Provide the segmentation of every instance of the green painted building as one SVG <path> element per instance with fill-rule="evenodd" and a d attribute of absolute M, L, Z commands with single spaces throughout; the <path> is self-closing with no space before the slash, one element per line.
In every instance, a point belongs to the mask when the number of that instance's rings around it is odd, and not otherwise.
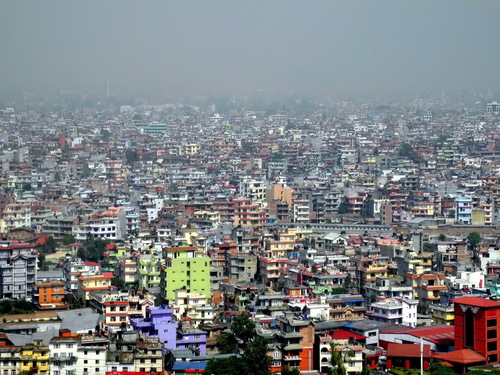
<path fill-rule="evenodd" d="M 151 254 L 144 254 L 140 256 L 138 264 L 138 277 L 139 289 L 149 289 L 160 285 L 160 277 L 161 269 L 163 262 L 159 261 L 158 256 L 154 256 Z"/>
<path fill-rule="evenodd" d="M 165 265 L 161 267 L 161 280 L 160 285 L 162 298 L 171 301 L 175 300 L 175 291 L 179 289 L 185 289 L 188 293 L 197 292 L 209 296 L 211 291 L 210 286 L 210 267 L 211 259 L 204 254 L 199 254 L 197 247 L 183 246 L 178 247 L 167 247 L 163 249 L 163 257 L 165 260 Z"/>

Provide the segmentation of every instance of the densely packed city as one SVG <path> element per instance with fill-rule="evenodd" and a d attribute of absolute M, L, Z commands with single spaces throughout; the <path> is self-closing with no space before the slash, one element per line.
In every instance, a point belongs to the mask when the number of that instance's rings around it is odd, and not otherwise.
<path fill-rule="evenodd" d="M 32 110 L 27 106 L 8 107 L 1 110 L 0 131 L 0 312 L 0 368 L 5 375 L 30 374 L 50 375 L 181 374 L 331 374 L 365 374 L 406 369 L 450 368 L 459 374 L 471 368 L 494 369 L 500 362 L 500 279 L 500 251 L 498 229 L 500 217 L 500 103 L 492 100 L 456 105 L 443 99 L 418 99 L 404 105 L 377 105 L 334 100 L 267 111 L 244 106 L 220 112 L 215 104 L 204 106 L 181 104 L 85 107 L 71 110 Z"/>

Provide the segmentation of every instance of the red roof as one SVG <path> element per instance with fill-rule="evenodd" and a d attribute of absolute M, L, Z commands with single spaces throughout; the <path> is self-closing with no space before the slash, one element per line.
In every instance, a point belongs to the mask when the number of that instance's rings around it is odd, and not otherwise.
<path fill-rule="evenodd" d="M 487 299 L 479 297 L 462 297 L 451 300 L 453 301 L 451 302 L 465 305 L 481 307 L 485 308 L 496 307 L 500 307 L 500 302 Z"/>
<path fill-rule="evenodd" d="M 85 263 L 84 261 L 84 265 L 89 266 L 99 266 L 99 264 L 95 262 L 86 261 Z"/>
<path fill-rule="evenodd" d="M 420 358 L 420 344 L 408 344 L 394 343 L 390 342 L 387 346 L 387 357 L 413 358 Z M 430 345 L 423 345 L 423 357 L 427 358 L 431 357 Z"/>
<path fill-rule="evenodd" d="M 440 325 L 432 326 L 417 327 L 412 329 L 408 328 L 403 329 L 399 330 L 390 331 L 391 334 L 408 334 L 418 338 L 423 338 L 425 341 L 434 343 L 435 344 L 443 344 L 450 341 L 454 341 L 454 326 Z"/>
<path fill-rule="evenodd" d="M 461 349 L 452 352 L 440 353 L 434 353 L 432 357 L 438 359 L 444 360 L 445 361 L 463 364 L 469 364 L 473 363 L 486 362 L 486 359 L 482 356 L 474 351 L 470 349 Z"/>
<path fill-rule="evenodd" d="M 355 340 L 362 340 L 367 338 L 368 337 L 364 336 L 351 332 L 344 330 L 338 330 L 336 331 L 335 331 L 330 335 L 333 340 L 350 340 L 351 338 Z"/>

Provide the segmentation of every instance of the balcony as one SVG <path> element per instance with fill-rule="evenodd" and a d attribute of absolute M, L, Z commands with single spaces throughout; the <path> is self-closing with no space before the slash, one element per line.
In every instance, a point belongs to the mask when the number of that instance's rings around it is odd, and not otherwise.
<path fill-rule="evenodd" d="M 60 362 L 68 362 L 66 361 L 72 362 L 77 360 L 77 357 L 72 355 L 62 355 L 58 356 L 50 357 L 49 360 L 51 362 L 59 361 Z"/>
<path fill-rule="evenodd" d="M 289 356 L 284 356 L 284 358 L 282 358 L 286 361 L 300 361 L 301 359 L 299 355 L 287 355 Z"/>

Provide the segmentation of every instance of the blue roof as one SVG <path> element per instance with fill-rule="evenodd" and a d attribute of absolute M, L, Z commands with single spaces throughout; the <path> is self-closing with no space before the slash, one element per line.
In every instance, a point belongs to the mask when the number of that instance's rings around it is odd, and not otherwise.
<path fill-rule="evenodd" d="M 198 370 L 204 370 L 206 367 L 208 362 L 206 361 L 202 361 L 198 362 L 174 362 L 172 370 L 185 370 L 189 369 Z"/>

